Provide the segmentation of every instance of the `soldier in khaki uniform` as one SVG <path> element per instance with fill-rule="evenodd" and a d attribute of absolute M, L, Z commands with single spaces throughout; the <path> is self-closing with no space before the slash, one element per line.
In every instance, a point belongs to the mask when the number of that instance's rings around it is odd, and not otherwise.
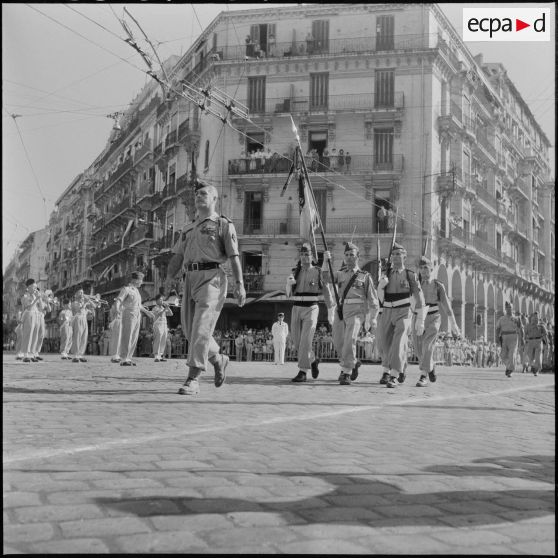
<path fill-rule="evenodd" d="M 188 343 L 188 361 L 189 372 L 185 382 L 178 393 L 182 395 L 195 395 L 199 393 L 199 385 L 198 378 L 205 369 L 207 360 L 212 363 L 215 373 L 214 383 L 216 387 L 220 387 L 226 379 L 225 370 L 229 360 L 228 356 L 219 354 L 219 346 L 212 335 L 218 318 L 225 301 L 227 290 L 227 277 L 221 266 L 230 258 L 235 284 L 234 294 L 240 307 L 244 305 L 246 298 L 241 267 L 239 259 L 238 243 L 234 225 L 228 218 L 219 215 L 216 211 L 218 193 L 215 187 L 198 180 L 198 186 L 195 192 L 195 205 L 197 212 L 197 217 L 193 223 L 185 225 L 177 242 L 173 248 L 174 254 L 169 263 L 165 287 L 168 292 L 173 278 L 181 268 L 184 274 L 184 283 L 181 313 L 182 327 Z"/>
<path fill-rule="evenodd" d="M 525 351 L 528 358 L 528 366 L 531 366 L 531 370 L 536 377 L 542 369 L 543 343 L 548 343 L 548 333 L 545 326 L 539 321 L 539 315 L 536 311 L 530 316 L 530 320 L 525 329 Z"/>
<path fill-rule="evenodd" d="M 419 278 L 427 309 L 424 326 L 424 331 L 422 336 L 415 335 L 414 342 L 416 351 L 419 361 L 419 368 L 421 375 L 415 387 L 427 387 L 429 381 L 435 382 L 436 378 L 433 354 L 434 345 L 441 325 L 441 318 L 440 309 L 446 313 L 451 330 L 457 337 L 461 335 L 443 284 L 431 276 L 433 269 L 431 261 L 425 257 L 421 257 L 419 264 Z"/>
<path fill-rule="evenodd" d="M 501 358 L 506 367 L 505 375 L 510 378 L 515 369 L 515 356 L 518 346 L 519 341 L 523 342 L 523 328 L 519 319 L 513 317 L 511 303 L 505 302 L 505 311 L 507 313 L 498 320 L 496 328 L 496 334 L 501 346 Z"/>
<path fill-rule="evenodd" d="M 415 300 L 416 315 L 415 330 L 419 337 L 424 333 L 424 323 L 427 311 L 421 287 L 414 272 L 405 268 L 406 250 L 401 244 L 394 243 L 391 255 L 391 262 L 392 266 L 387 276 L 381 276 L 378 287 L 378 297 L 383 303 L 382 327 L 384 328 L 383 341 L 387 359 L 386 363 L 389 368 L 382 378 L 381 382 L 386 382 L 386 387 L 394 389 L 397 385 L 397 379 L 401 384 L 405 378 L 404 370 L 407 356 L 408 330 L 412 320 L 411 303 L 411 295 Z"/>
<path fill-rule="evenodd" d="M 345 246 L 344 257 L 344 267 L 335 273 L 332 279 L 328 270 L 327 262 L 332 258 L 329 251 L 324 252 L 323 277 L 326 284 L 334 283 L 338 285 L 339 300 L 342 310 L 343 319 L 335 312 L 332 326 L 334 343 L 342 370 L 338 381 L 342 385 L 350 385 L 352 377 L 356 379 L 354 374 L 357 362 L 356 353 L 356 341 L 362 325 L 366 331 L 375 331 L 377 325 L 376 318 L 379 306 L 376 292 L 370 274 L 358 267 L 359 251 L 358 247 L 349 241 Z"/>
<path fill-rule="evenodd" d="M 320 361 L 315 355 L 312 348 L 313 337 L 316 329 L 319 312 L 319 295 L 323 292 L 324 288 L 321 272 L 319 268 L 312 265 L 312 254 L 311 247 L 305 243 L 300 250 L 300 260 L 287 280 L 286 289 L 286 297 L 294 303 L 291 312 L 291 338 L 297 351 L 299 373 L 291 381 L 297 383 L 306 382 L 307 374 L 311 369 L 313 379 L 318 378 L 319 372 L 318 365 Z"/>

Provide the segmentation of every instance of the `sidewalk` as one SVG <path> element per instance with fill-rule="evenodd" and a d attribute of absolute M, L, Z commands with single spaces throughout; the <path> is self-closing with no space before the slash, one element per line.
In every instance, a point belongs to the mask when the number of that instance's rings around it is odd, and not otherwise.
<path fill-rule="evenodd" d="M 358 380 L 351 386 L 339 386 L 337 365 L 321 364 L 319 379 L 292 385 L 297 366 L 230 362 L 226 385 L 216 390 L 209 372 L 202 377 L 200 396 L 186 397 L 175 394 L 184 379 L 185 360 L 154 364 L 153 359 L 137 359 L 138 366 L 129 368 L 111 364 L 106 357 L 90 357 L 87 363 L 74 364 L 47 354 L 43 363 L 23 364 L 4 354 L 4 553 L 167 553 L 538 554 L 555 555 L 554 470 L 555 431 L 554 374 L 535 376 L 518 373 L 508 380 L 501 369 L 439 368 L 437 383 L 417 389 L 418 367 L 410 365 L 406 383 L 391 391 L 378 383 L 381 373 L 379 366 L 362 366 Z"/>

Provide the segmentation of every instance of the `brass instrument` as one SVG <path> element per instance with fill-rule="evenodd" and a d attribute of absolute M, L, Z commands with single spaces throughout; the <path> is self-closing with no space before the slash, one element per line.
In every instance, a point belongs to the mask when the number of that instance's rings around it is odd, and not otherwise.
<path fill-rule="evenodd" d="M 108 301 L 105 300 L 100 298 L 100 294 L 98 293 L 94 295 L 89 295 L 83 294 L 84 298 L 90 302 L 98 306 L 101 305 L 109 305 Z"/>
<path fill-rule="evenodd" d="M 43 300 L 48 303 L 51 304 L 58 305 L 59 301 L 57 297 L 53 297 L 53 293 L 51 289 L 46 289 L 43 294 Z"/>

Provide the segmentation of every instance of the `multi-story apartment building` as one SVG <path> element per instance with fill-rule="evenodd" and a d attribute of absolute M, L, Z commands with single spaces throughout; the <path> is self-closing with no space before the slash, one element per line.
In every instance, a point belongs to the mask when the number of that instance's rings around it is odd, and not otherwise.
<path fill-rule="evenodd" d="M 361 248 L 361 265 L 372 270 L 377 264 L 376 241 L 379 237 L 382 256 L 387 257 L 394 225 L 399 239 L 407 248 L 411 268 L 424 252 L 434 261 L 436 277 L 446 285 L 458 322 L 467 336 L 494 339 L 494 325 L 507 299 L 524 314 L 538 308 L 544 317 L 554 318 L 554 196 L 548 156 L 549 142 L 501 65 L 473 57 L 436 4 L 313 4 L 220 13 L 185 54 L 165 62 L 172 90 L 152 82 L 135 98 L 90 171 L 93 199 L 86 211 L 92 231 L 91 265 L 96 292 L 111 303 L 130 271 L 140 268 L 147 273 L 143 299 L 153 298 L 164 280 L 171 247 L 183 225 L 194 217 L 192 179 L 194 173 L 213 183 L 220 192 L 219 211 L 231 218 L 237 228 L 249 303 L 239 312 L 232 301 L 225 306 L 219 326 L 270 321 L 279 309 L 289 309 L 282 290 L 300 246 L 296 180 L 281 194 L 291 166 L 295 142 L 290 115 L 298 129 L 328 246 L 340 266 L 344 242 L 352 238 Z M 196 103 L 179 94 L 183 86 L 206 90 L 207 101 Z M 248 118 L 226 108 L 227 98 L 248 109 Z"/>

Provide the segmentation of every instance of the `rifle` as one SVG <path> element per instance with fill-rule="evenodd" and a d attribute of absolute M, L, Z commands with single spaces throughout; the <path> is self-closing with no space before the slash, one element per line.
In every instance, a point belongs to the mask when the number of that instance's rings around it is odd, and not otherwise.
<path fill-rule="evenodd" d="M 392 265 L 391 262 L 391 258 L 395 241 L 396 236 L 397 224 L 398 208 L 396 208 L 394 227 L 393 232 L 390 249 L 387 262 L 386 269 L 386 275 L 389 279 L 389 273 L 390 275 Z"/>

